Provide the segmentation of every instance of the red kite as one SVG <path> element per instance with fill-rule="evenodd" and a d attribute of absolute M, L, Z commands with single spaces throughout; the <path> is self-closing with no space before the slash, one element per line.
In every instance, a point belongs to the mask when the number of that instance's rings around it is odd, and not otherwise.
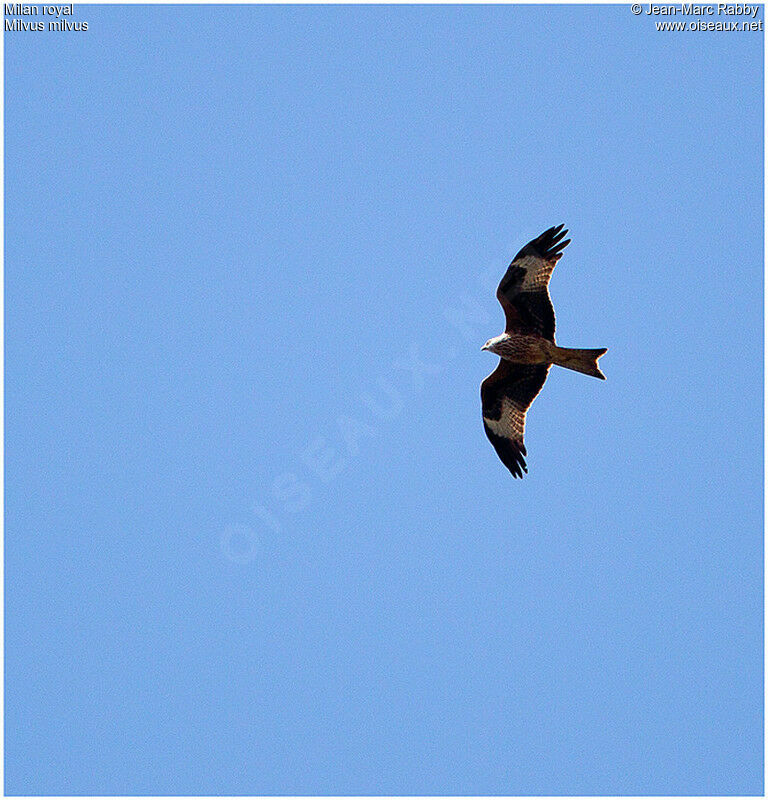
<path fill-rule="evenodd" d="M 568 232 L 560 225 L 549 229 L 528 244 L 516 255 L 499 284 L 496 295 L 504 310 L 506 319 L 505 333 L 486 342 L 482 349 L 500 355 L 500 362 L 495 371 L 484 380 L 481 386 L 482 411 L 485 431 L 501 460 L 514 476 L 521 478 L 526 470 L 524 435 L 526 413 L 545 383 L 550 366 L 554 364 L 605 380 L 597 361 L 608 349 L 581 349 L 561 348 L 555 344 L 555 316 L 548 288 L 549 280 L 562 251 L 572 240 L 564 238 Z"/>

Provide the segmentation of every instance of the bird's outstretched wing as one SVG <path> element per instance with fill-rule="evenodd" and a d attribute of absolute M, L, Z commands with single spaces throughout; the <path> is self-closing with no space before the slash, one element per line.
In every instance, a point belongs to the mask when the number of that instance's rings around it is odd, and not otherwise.
<path fill-rule="evenodd" d="M 485 431 L 501 460 L 514 476 L 522 478 L 527 469 L 525 458 L 524 432 L 526 412 L 546 381 L 549 365 L 529 365 L 515 364 L 502 359 L 495 371 L 484 380 L 481 387 L 482 412 Z"/>
<path fill-rule="evenodd" d="M 548 289 L 549 280 L 562 251 L 572 241 L 564 238 L 568 232 L 560 225 L 549 229 L 523 247 L 508 268 L 497 289 L 497 298 L 505 311 L 507 332 L 535 334 L 554 341 L 555 315 Z"/>

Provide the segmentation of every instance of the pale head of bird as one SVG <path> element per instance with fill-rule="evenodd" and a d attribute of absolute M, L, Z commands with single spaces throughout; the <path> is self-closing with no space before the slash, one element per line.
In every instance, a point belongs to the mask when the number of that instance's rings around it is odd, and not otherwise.
<path fill-rule="evenodd" d="M 496 337 L 489 339 L 481 349 L 487 351 L 497 354 L 499 354 L 499 348 L 502 343 L 506 341 L 509 337 L 507 333 L 505 333 Z"/>

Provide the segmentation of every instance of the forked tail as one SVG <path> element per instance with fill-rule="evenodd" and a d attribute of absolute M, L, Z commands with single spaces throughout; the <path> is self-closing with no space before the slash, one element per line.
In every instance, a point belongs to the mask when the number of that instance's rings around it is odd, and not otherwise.
<path fill-rule="evenodd" d="M 605 380 L 605 376 L 601 371 L 598 365 L 598 359 L 607 352 L 607 348 L 591 349 L 579 349 L 556 347 L 554 355 L 554 363 L 560 366 L 598 378 Z"/>

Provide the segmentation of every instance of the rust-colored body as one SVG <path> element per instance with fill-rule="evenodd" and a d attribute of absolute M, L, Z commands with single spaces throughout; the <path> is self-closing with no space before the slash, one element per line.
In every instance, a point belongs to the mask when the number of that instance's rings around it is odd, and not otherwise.
<path fill-rule="evenodd" d="M 484 348 L 498 355 L 503 359 L 514 364 L 537 365 L 557 365 L 603 379 L 604 377 L 597 364 L 597 359 L 604 354 L 605 349 L 577 349 L 560 347 L 550 340 L 539 336 L 507 332 L 490 340 Z"/>

